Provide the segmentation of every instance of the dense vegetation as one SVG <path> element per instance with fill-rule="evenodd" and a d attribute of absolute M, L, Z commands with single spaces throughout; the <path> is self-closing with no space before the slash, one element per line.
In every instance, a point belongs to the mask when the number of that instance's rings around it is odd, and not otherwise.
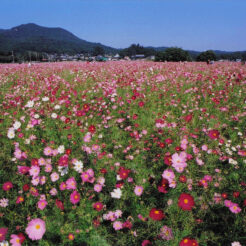
<path fill-rule="evenodd" d="M 219 62 L 209 66 L 202 62 L 145 62 L 118 61 L 101 63 L 81 63 L 73 62 L 37 64 L 14 64 L 0 65 L 0 181 L 0 244 L 43 246 L 87 246 L 147 246 L 242 246 L 246 245 L 246 191 L 246 130 L 246 66 L 239 63 Z"/>

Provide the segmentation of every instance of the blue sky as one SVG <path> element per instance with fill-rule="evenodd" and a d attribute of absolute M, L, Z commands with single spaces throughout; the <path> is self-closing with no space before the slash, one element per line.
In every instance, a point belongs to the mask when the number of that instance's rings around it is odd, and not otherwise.
<path fill-rule="evenodd" d="M 185 49 L 190 49 L 202 51 L 209 49 L 217 49 L 231 51 L 242 50 L 246 50 L 246 0 L 0 0 L 0 29 L 7 29 L 21 24 L 34 23 L 44 26 L 51 27 L 61 27 L 73 33 L 80 38 L 89 41 L 102 43 L 117 48 L 124 48 L 133 43 L 139 43 L 145 46 L 176 46 Z"/>

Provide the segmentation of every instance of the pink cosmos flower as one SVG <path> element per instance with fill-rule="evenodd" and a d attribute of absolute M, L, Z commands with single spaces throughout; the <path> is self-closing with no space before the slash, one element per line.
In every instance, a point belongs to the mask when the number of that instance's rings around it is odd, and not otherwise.
<path fill-rule="evenodd" d="M 41 219 L 37 218 L 38 219 L 34 219 L 29 222 L 27 228 L 26 227 L 26 232 L 28 236 L 31 240 L 38 240 L 42 239 L 43 236 L 46 230 L 45 222 Z"/>
<path fill-rule="evenodd" d="M 241 208 L 237 205 L 239 204 L 234 203 L 233 202 L 229 208 L 231 212 L 236 214 L 240 212 L 241 212 Z"/>
<path fill-rule="evenodd" d="M 18 235 L 14 234 L 13 235 L 12 233 L 10 242 L 12 246 L 21 246 L 21 239 Z"/>
<path fill-rule="evenodd" d="M 70 196 L 70 200 L 72 204 L 77 204 L 80 200 L 80 195 L 77 191 L 73 191 Z"/>
<path fill-rule="evenodd" d="M 122 222 L 118 221 L 115 221 L 113 224 L 113 228 L 116 230 L 120 230 L 124 227 L 123 226 Z"/>
<path fill-rule="evenodd" d="M 136 195 L 137 196 L 141 196 L 143 192 L 143 187 L 141 186 L 136 186 L 134 190 L 134 192 Z"/>
<path fill-rule="evenodd" d="M 69 178 L 66 182 L 66 187 L 68 190 L 72 190 L 76 189 L 76 185 L 77 185 L 76 181 L 74 177 Z"/>
<path fill-rule="evenodd" d="M 233 203 L 229 200 L 224 200 L 224 205 L 229 208 L 230 207 L 231 207 Z"/>
<path fill-rule="evenodd" d="M 65 182 L 62 182 L 59 187 L 61 191 L 65 190 L 67 187 Z"/>
<path fill-rule="evenodd" d="M 81 174 L 81 178 L 83 182 L 88 182 L 90 177 L 90 176 L 88 172 L 84 172 Z"/>
<path fill-rule="evenodd" d="M 48 204 L 46 200 L 42 200 L 38 201 L 38 208 L 41 210 L 43 210 L 47 205 Z"/>

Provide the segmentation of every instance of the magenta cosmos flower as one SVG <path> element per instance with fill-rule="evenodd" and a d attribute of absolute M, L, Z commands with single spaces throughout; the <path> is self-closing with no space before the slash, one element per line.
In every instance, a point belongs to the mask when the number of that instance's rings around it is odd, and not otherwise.
<path fill-rule="evenodd" d="M 38 240 L 42 239 L 43 236 L 46 230 L 45 222 L 41 219 L 37 218 L 30 221 L 26 229 L 26 232 L 28 236 L 31 240 Z"/>
<path fill-rule="evenodd" d="M 80 195 L 77 191 L 73 191 L 70 196 L 70 200 L 72 204 L 75 204 L 79 202 L 80 200 Z"/>

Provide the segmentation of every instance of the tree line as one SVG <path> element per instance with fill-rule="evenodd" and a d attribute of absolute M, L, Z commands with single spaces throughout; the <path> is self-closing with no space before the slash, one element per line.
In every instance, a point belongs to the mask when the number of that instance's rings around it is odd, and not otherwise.
<path fill-rule="evenodd" d="M 159 51 L 153 48 L 144 47 L 138 44 L 132 44 L 127 48 L 119 50 L 119 54 L 121 58 L 128 57 L 133 57 L 139 54 L 143 55 L 146 57 L 151 56 L 155 56 L 155 61 L 171 61 L 175 62 L 184 61 L 201 61 L 205 62 L 221 60 L 221 59 L 226 60 L 234 60 L 241 59 L 242 61 L 246 61 L 246 51 L 242 52 L 221 52 L 216 54 L 213 50 L 209 50 L 202 52 L 195 52 L 183 50 L 182 48 L 174 47 L 167 48 L 163 51 Z M 12 52 L 8 52 L 0 51 L 0 63 L 20 62 L 29 61 L 42 61 L 47 60 L 47 53 L 43 52 L 30 51 L 20 52 L 15 54 Z M 91 53 L 92 56 L 102 55 L 102 56 L 106 54 L 106 51 L 100 46 L 96 46 Z"/>

